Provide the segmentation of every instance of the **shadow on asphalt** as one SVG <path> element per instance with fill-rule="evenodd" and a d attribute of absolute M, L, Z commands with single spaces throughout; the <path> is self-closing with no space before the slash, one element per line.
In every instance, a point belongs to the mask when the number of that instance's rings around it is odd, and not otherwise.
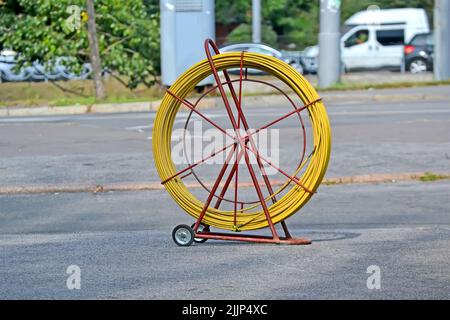
<path fill-rule="evenodd" d="M 353 239 L 361 236 L 361 233 L 345 232 L 333 232 L 312 231 L 303 233 L 302 237 L 309 239 L 313 242 L 322 242 L 337 241 L 349 239 Z M 208 240 L 208 243 L 198 244 L 194 244 L 197 246 L 230 246 L 232 245 L 245 246 L 249 245 L 254 246 L 256 245 L 261 246 L 272 246 L 275 244 L 265 243 L 258 243 L 246 242 L 234 241 L 212 240 Z M 291 246 L 289 245 L 282 245 L 285 246 Z"/>
<path fill-rule="evenodd" d="M 308 233 L 310 239 L 314 242 L 321 242 L 336 241 L 349 239 L 353 239 L 358 237 L 362 234 L 359 233 L 343 232 L 312 232 Z"/>

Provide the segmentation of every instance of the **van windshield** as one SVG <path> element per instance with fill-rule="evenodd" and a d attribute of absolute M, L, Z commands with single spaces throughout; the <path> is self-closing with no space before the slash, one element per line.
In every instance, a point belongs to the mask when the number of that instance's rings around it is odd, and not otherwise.
<path fill-rule="evenodd" d="M 359 25 L 353 24 L 344 24 L 341 28 L 341 35 L 344 35 L 352 29 L 357 26 Z"/>
<path fill-rule="evenodd" d="M 357 45 L 362 44 L 368 41 L 369 35 L 369 30 L 365 29 L 361 29 L 363 30 L 359 30 L 352 34 L 345 42 L 345 47 L 351 47 Z"/>

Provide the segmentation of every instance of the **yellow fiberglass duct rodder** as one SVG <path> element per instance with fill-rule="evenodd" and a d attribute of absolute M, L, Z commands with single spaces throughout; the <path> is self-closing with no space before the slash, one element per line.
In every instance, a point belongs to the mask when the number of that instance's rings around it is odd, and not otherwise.
<path fill-rule="evenodd" d="M 211 239 L 233 240 L 224 235 L 212 233 L 210 227 L 226 230 L 236 231 L 253 230 L 270 227 L 272 231 L 272 239 L 289 241 L 290 235 L 285 228 L 286 238 L 278 237 L 273 226 L 284 221 L 304 206 L 316 191 L 324 177 L 330 157 L 331 143 L 331 130 L 325 106 L 315 90 L 304 77 L 288 64 L 281 60 L 268 55 L 250 52 L 240 52 L 218 53 L 216 45 L 208 39 L 205 43 L 208 58 L 197 63 L 183 73 L 167 91 L 163 98 L 155 118 L 152 137 L 154 160 L 159 176 L 167 191 L 180 207 L 197 221 L 188 231 L 187 225 L 174 231 L 173 236 L 185 239 L 186 243 L 174 241 L 181 245 L 190 245 L 192 241 L 201 242 Z M 239 171 L 248 170 L 259 201 L 245 204 L 236 200 L 241 191 L 236 172 L 233 172 L 233 160 L 219 172 L 219 178 L 213 177 L 207 189 L 211 193 L 206 197 L 201 199 L 194 195 L 192 183 L 185 183 L 183 178 L 195 168 L 205 165 L 204 161 L 177 168 L 172 158 L 171 149 L 172 132 L 177 113 L 189 111 L 200 119 L 219 128 L 221 127 L 187 99 L 194 92 L 198 83 L 212 74 L 217 82 L 209 92 L 215 92 L 218 100 L 224 103 L 223 111 L 225 115 L 229 116 L 232 124 L 243 126 L 247 118 L 242 103 L 242 84 L 253 80 L 248 74 L 249 70 L 259 70 L 276 78 L 292 91 L 286 97 L 294 95 L 304 105 L 296 105 L 294 110 L 269 123 L 269 126 L 301 113 L 307 116 L 310 126 L 312 151 L 304 157 L 294 171 L 286 172 L 272 164 L 267 159 L 260 157 L 252 146 L 252 135 L 233 135 L 232 143 L 208 157 L 213 157 L 220 153 L 227 155 L 231 153 L 236 161 L 240 149 Z M 286 181 L 271 184 L 269 194 L 264 196 L 257 190 L 272 182 L 265 176 L 261 177 L 255 164 L 250 169 L 245 161 L 251 153 L 258 159 L 258 165 L 273 166 L 281 173 Z M 223 207 L 223 197 L 219 192 L 227 182 L 229 187 L 237 189 L 229 207 Z M 239 74 L 232 80 L 229 74 L 233 70 Z M 217 54 L 211 56 L 208 45 L 212 46 Z M 251 237 L 247 240 L 240 236 L 234 240 L 253 241 Z M 213 201 L 218 199 L 222 204 L 214 207 Z M 224 93 L 226 87 L 230 88 L 230 92 Z M 229 175 L 224 174 L 227 170 L 231 170 Z M 273 242 L 264 240 L 255 242 Z M 233 113 L 225 113 L 233 109 Z M 273 190 L 275 184 L 277 189 Z"/>

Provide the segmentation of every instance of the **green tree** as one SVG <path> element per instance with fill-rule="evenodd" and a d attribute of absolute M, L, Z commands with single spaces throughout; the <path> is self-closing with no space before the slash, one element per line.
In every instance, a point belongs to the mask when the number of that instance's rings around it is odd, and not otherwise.
<path fill-rule="evenodd" d="M 250 24 L 242 23 L 231 32 L 227 37 L 227 41 L 231 43 L 248 42 L 252 42 L 252 28 Z M 262 25 L 262 42 L 263 42 L 274 47 L 277 43 L 277 35 L 271 27 L 267 25 Z"/>
<path fill-rule="evenodd" d="M 20 66 L 30 64 L 34 61 L 39 61 L 48 67 L 52 65 L 58 57 L 71 57 L 65 63 L 72 72 L 79 72 L 82 68 L 84 63 L 89 61 L 89 48 L 86 21 L 86 4 L 84 0 L 5 0 L 0 7 L 0 42 L 4 48 L 10 48 L 19 53 L 17 58 Z M 153 85 L 159 70 L 159 22 L 158 13 L 145 6 L 142 0 L 96 0 L 95 4 L 97 31 L 100 55 L 103 68 L 107 69 L 116 77 L 120 77 L 121 81 L 130 88 L 135 88 L 138 84 L 142 83 L 148 86 Z M 72 5 L 80 10 L 69 9 Z M 80 12 L 82 17 L 75 16 Z"/>
<path fill-rule="evenodd" d="M 264 2 L 263 15 L 269 22 L 279 36 L 279 45 L 282 47 L 293 45 L 297 48 L 303 48 L 309 45 L 315 44 L 317 41 L 318 25 L 318 1 L 304 0 L 276 0 Z"/>
<path fill-rule="evenodd" d="M 262 16 L 263 22 L 262 37 L 264 42 L 270 45 L 282 47 L 292 43 L 299 47 L 304 47 L 315 43 L 318 28 L 317 13 L 317 1 L 309 0 L 272 0 L 262 2 Z M 224 24 L 239 24 L 239 26 L 232 31 L 227 39 L 228 42 L 245 41 L 251 41 L 251 7 L 252 1 L 248 0 L 238 0 L 231 3 L 224 1 L 220 1 L 216 2 L 216 22 Z"/>
<path fill-rule="evenodd" d="M 231 1 L 216 1 L 215 4 L 216 22 L 223 24 L 228 24 L 237 23 L 239 24 L 244 23 L 249 23 L 251 20 L 251 0 L 235 0 Z"/>

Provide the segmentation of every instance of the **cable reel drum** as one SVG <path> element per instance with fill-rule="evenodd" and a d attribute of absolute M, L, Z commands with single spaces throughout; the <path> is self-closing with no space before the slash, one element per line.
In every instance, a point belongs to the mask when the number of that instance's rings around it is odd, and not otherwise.
<path fill-rule="evenodd" d="M 331 146 L 331 130 L 325 106 L 315 90 L 304 77 L 288 64 L 274 57 L 258 53 L 246 52 L 220 53 L 214 42 L 208 38 L 205 42 L 206 59 L 193 66 L 180 76 L 165 94 L 155 118 L 152 140 L 155 165 L 162 182 L 168 192 L 181 208 L 197 221 L 191 226 L 181 224 L 173 230 L 172 237 L 177 245 L 184 246 L 204 242 L 209 239 L 285 244 L 310 244 L 310 240 L 291 237 L 284 221 L 305 205 L 316 191 L 324 176 L 329 161 Z M 184 114 L 186 109 L 188 113 L 184 129 L 188 128 L 189 122 L 193 117 L 219 131 L 231 141 L 197 161 L 188 162 L 184 167 L 178 169 L 172 157 L 172 139 L 177 116 Z M 304 134 L 298 145 L 302 146 L 298 164 L 291 170 L 284 170 L 262 155 L 255 144 L 256 135 L 293 117 L 298 117 L 300 131 Z M 254 83 L 268 86 L 287 100 L 292 110 L 251 131 L 250 124 L 254 123 L 251 112 L 243 104 L 243 84 Z M 221 115 L 227 122 L 227 128 L 201 109 L 199 104 L 208 94 L 221 96 L 214 98 L 222 103 Z M 202 181 L 197 170 L 218 155 L 225 156 L 225 161 L 216 171 L 217 176 L 210 184 Z M 193 102 L 190 97 L 200 81 L 213 74 L 216 84 Z M 249 69 L 261 71 L 273 77 L 288 89 L 284 90 L 273 84 L 249 75 Z M 269 227 L 272 236 L 252 235 L 230 232 L 211 232 L 210 227 L 224 230 L 235 231 L 255 230 Z M 249 187 L 253 188 L 257 197 L 251 201 L 246 199 L 239 192 Z M 269 167 L 284 179 L 275 181 L 265 172 Z M 286 236 L 280 237 L 275 226 L 279 222 Z M 198 197 L 197 189 L 203 190 L 207 196 Z M 186 177 L 194 178 L 194 183 L 184 183 Z M 233 71 L 239 73 L 235 80 L 230 78 Z M 310 140 L 306 140 L 307 127 L 310 131 Z M 309 121 L 304 123 L 305 114 Z M 308 145 L 311 152 L 306 151 Z"/>

